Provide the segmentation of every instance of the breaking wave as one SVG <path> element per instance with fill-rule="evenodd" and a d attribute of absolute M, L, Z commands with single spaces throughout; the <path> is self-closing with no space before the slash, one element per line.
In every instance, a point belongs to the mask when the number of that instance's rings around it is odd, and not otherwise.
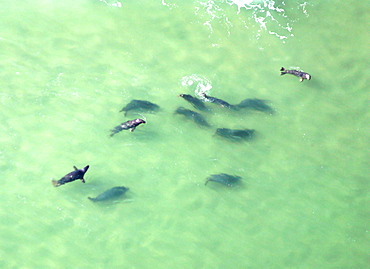
<path fill-rule="evenodd" d="M 250 29 L 256 27 L 255 35 L 258 40 L 262 32 L 266 32 L 282 40 L 289 38 L 294 36 L 293 31 L 293 25 L 303 17 L 308 17 L 307 6 L 310 5 L 307 1 L 301 0 L 284 2 L 284 0 L 197 0 L 193 1 L 194 9 L 200 23 L 209 28 L 210 35 L 212 35 L 214 24 L 220 24 L 225 25 L 229 35 L 237 20 L 241 20 L 245 28 Z M 180 9 L 185 5 L 189 5 L 189 3 L 184 4 L 183 0 L 160 0 L 159 4 L 166 6 L 170 9 Z M 98 0 L 110 6 L 121 8 L 122 2 L 115 0 Z M 231 13 L 235 8 L 235 13 L 229 16 L 231 7 Z"/>
<path fill-rule="evenodd" d="M 296 1 L 286 4 L 285 1 L 263 0 L 199 0 L 194 2 L 196 15 L 200 18 L 202 24 L 210 29 L 210 34 L 212 34 L 213 26 L 214 23 L 220 23 L 226 26 L 230 35 L 235 18 L 229 18 L 228 14 L 230 14 L 230 6 L 237 7 L 236 14 L 238 19 L 242 20 L 245 28 L 251 28 L 257 26 L 256 37 L 258 39 L 263 31 L 275 36 L 282 40 L 289 38 L 294 36 L 293 31 L 293 24 L 298 21 L 301 17 L 308 17 L 309 15 L 306 9 L 308 3 L 305 1 Z M 162 4 L 172 8 L 179 8 L 179 6 L 171 2 L 171 0 L 162 0 Z M 250 20 L 253 20 L 251 24 Z"/>

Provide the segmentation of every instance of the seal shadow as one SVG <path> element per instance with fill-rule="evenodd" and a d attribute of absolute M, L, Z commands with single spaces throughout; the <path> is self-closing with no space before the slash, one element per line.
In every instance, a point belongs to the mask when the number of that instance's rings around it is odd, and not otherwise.
<path fill-rule="evenodd" d="M 234 183 L 233 185 L 229 186 L 224 185 L 217 182 L 208 182 L 207 185 L 203 184 L 201 185 L 205 185 L 204 187 L 217 191 L 223 191 L 236 192 L 241 191 L 247 189 L 247 186 L 244 179 L 240 179 L 238 183 Z"/>

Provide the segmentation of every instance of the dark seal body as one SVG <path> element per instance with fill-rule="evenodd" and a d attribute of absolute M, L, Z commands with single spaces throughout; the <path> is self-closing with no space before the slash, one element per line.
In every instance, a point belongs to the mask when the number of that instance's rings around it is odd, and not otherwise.
<path fill-rule="evenodd" d="M 114 187 L 110 189 L 106 190 L 106 191 L 99 195 L 95 198 L 88 197 L 91 201 L 96 202 L 111 200 L 119 197 L 129 190 L 130 189 L 125 187 L 121 186 L 123 187 Z"/>
<path fill-rule="evenodd" d="M 223 137 L 229 139 L 236 141 L 241 140 L 247 140 L 251 139 L 254 133 L 254 130 L 252 129 L 235 129 L 222 128 L 218 128 L 215 133 L 215 134 Z"/>
<path fill-rule="evenodd" d="M 210 126 L 207 121 L 206 121 L 202 115 L 194 111 L 181 107 L 179 107 L 175 112 L 175 114 L 179 114 L 183 115 L 187 118 L 194 121 L 194 122 L 200 126 L 206 127 L 210 127 Z"/>
<path fill-rule="evenodd" d="M 147 123 L 143 120 L 141 119 L 136 119 L 134 120 L 130 120 L 123 123 L 117 126 L 113 129 L 111 130 L 112 134 L 109 136 L 112 136 L 117 133 L 123 130 L 130 130 L 130 132 L 133 132 L 137 126 L 143 123 Z"/>
<path fill-rule="evenodd" d="M 235 106 L 239 109 L 250 109 L 259 111 L 264 112 L 266 112 L 273 115 L 274 111 L 270 106 L 265 103 L 265 100 L 255 98 L 253 99 L 247 99 L 243 100 L 237 105 Z"/>
<path fill-rule="evenodd" d="M 281 71 L 281 75 L 290 74 L 296 76 L 300 78 L 300 82 L 301 82 L 306 79 L 306 80 L 310 80 L 312 76 L 307 73 L 297 70 L 287 70 L 283 67 L 279 70 Z"/>
<path fill-rule="evenodd" d="M 132 100 L 132 101 L 125 106 L 125 107 L 120 110 L 120 112 L 124 111 L 125 112 L 125 116 L 129 111 L 151 112 L 152 113 L 157 111 L 159 110 L 159 106 L 151 102 L 143 100 Z"/>
<path fill-rule="evenodd" d="M 242 177 L 236 176 L 234 176 L 223 173 L 220 174 L 214 175 L 212 175 L 206 179 L 205 186 L 210 181 L 217 182 L 227 186 L 232 186 L 237 183 L 238 183 L 241 178 Z"/>
<path fill-rule="evenodd" d="M 221 106 L 221 107 L 225 107 L 231 109 L 238 109 L 233 105 L 232 105 L 225 101 L 211 96 L 206 95 L 206 93 L 201 93 L 202 97 L 203 95 L 203 99 L 205 102 L 209 102 L 214 103 Z"/>
<path fill-rule="evenodd" d="M 186 94 L 180 94 L 179 97 L 181 97 L 190 103 L 197 109 L 202 111 L 206 111 L 208 110 L 204 103 L 199 99 L 190 95 Z"/>
<path fill-rule="evenodd" d="M 82 179 L 80 180 L 85 184 L 84 175 L 87 171 L 89 168 L 89 164 L 82 169 L 78 169 L 75 165 L 74 168 L 75 170 L 69 173 L 56 182 L 56 180 L 52 180 L 53 186 L 57 187 L 64 184 L 74 181 L 78 179 Z"/>

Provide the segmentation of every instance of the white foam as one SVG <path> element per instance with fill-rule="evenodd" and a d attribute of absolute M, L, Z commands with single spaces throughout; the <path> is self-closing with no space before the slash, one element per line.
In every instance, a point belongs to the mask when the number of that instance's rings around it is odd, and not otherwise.
<path fill-rule="evenodd" d="M 222 22 L 227 28 L 228 34 L 231 34 L 233 25 L 233 21 L 228 18 L 225 8 L 225 4 L 232 6 L 237 5 L 237 14 L 240 14 L 240 19 L 244 20 L 245 26 L 247 29 L 249 22 L 244 19 L 247 15 L 256 22 L 260 29 L 257 30 L 256 35 L 258 40 L 262 31 L 266 31 L 268 33 L 277 37 L 282 40 L 293 37 L 293 26 L 294 22 L 298 21 L 299 17 L 288 17 L 285 10 L 286 6 L 285 1 L 279 2 L 272 0 L 218 0 L 220 1 L 212 0 L 199 0 L 195 13 L 203 19 L 203 25 L 207 26 L 210 31 L 210 36 L 213 33 L 212 24 L 216 21 Z M 306 8 L 307 2 L 296 4 L 298 9 L 302 9 L 302 13 L 308 18 L 308 14 Z"/>
<path fill-rule="evenodd" d="M 181 81 L 181 85 L 185 87 L 195 87 L 194 92 L 195 94 L 201 98 L 204 98 L 202 94 L 203 93 L 204 93 L 208 94 L 212 88 L 212 84 L 210 80 L 204 76 L 202 75 L 194 74 L 190 74 L 192 75 L 182 77 Z"/>

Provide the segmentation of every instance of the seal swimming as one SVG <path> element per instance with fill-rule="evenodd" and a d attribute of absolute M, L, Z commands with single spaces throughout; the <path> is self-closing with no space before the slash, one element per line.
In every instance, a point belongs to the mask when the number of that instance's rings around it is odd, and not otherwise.
<path fill-rule="evenodd" d="M 206 186 L 209 181 L 217 182 L 230 187 L 234 185 L 240 181 L 241 177 L 237 176 L 234 176 L 223 173 L 220 174 L 212 175 L 209 177 L 207 179 L 205 183 Z"/>
<path fill-rule="evenodd" d="M 300 82 L 301 82 L 306 79 L 306 80 L 310 80 L 311 79 L 311 75 L 308 74 L 308 73 L 297 70 L 288 70 L 283 67 L 279 70 L 281 71 L 281 75 L 290 74 L 296 76 L 300 78 Z"/>
<path fill-rule="evenodd" d="M 117 126 L 113 129 L 111 130 L 112 134 L 110 135 L 111 137 L 115 134 L 123 130 L 130 130 L 130 132 L 133 132 L 137 126 L 143 123 L 145 123 L 147 122 L 142 119 L 137 119 L 133 120 L 130 120 L 123 123 Z"/>
<path fill-rule="evenodd" d="M 129 111 L 134 111 L 149 112 L 153 113 L 159 110 L 160 107 L 157 105 L 151 102 L 144 100 L 132 100 L 132 101 L 119 111 L 120 112 L 124 111 L 125 112 L 124 115 L 126 116 Z"/>
<path fill-rule="evenodd" d="M 130 189 L 122 186 L 120 187 L 114 187 L 110 189 L 107 190 L 99 195 L 95 198 L 88 197 L 88 199 L 94 202 L 98 202 L 110 200 L 117 198 L 121 196 Z"/>
<path fill-rule="evenodd" d="M 183 107 L 179 107 L 174 113 L 183 115 L 187 118 L 194 121 L 194 122 L 200 126 L 206 127 L 210 127 L 209 123 L 206 121 L 202 115 L 194 111 L 187 109 Z"/>
<path fill-rule="evenodd" d="M 252 99 L 248 98 L 243 100 L 237 105 L 235 106 L 239 109 L 243 109 L 245 108 L 247 109 L 251 109 L 263 112 L 266 112 L 273 115 L 274 111 L 270 106 L 265 103 L 265 100 L 258 99 L 256 98 Z"/>
<path fill-rule="evenodd" d="M 221 107 L 225 107 L 231 109 L 238 109 L 233 105 L 232 105 L 225 101 L 211 96 L 209 96 L 205 93 L 204 92 L 200 94 L 202 95 L 204 101 L 214 103 L 221 106 Z"/>
<path fill-rule="evenodd" d="M 75 166 L 73 166 L 75 170 L 69 173 L 56 182 L 56 180 L 52 180 L 52 183 L 54 187 L 57 187 L 66 183 L 74 181 L 78 179 L 82 179 L 80 180 L 85 184 L 84 175 L 87 171 L 89 168 L 89 164 L 82 169 L 79 169 Z"/>
<path fill-rule="evenodd" d="M 204 103 L 199 99 L 190 95 L 186 94 L 181 94 L 177 97 L 181 97 L 193 105 L 193 107 L 197 109 L 202 111 L 206 111 L 208 110 Z"/>
<path fill-rule="evenodd" d="M 251 139 L 255 131 L 256 130 L 250 129 L 235 129 L 221 128 L 217 128 L 215 134 L 223 137 L 229 139 L 236 141 L 244 140 L 248 140 Z"/>

